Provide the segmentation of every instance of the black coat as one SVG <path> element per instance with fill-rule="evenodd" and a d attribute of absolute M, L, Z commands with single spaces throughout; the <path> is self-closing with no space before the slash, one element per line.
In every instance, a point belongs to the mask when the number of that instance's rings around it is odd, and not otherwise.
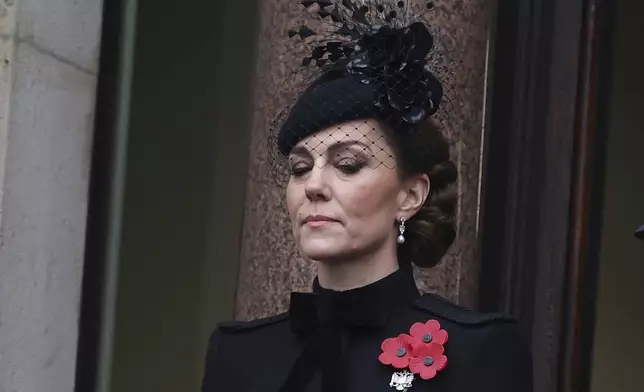
<path fill-rule="evenodd" d="M 448 364 L 431 379 L 424 379 L 417 373 L 408 391 L 455 392 L 532 392 L 532 360 L 524 341 L 519 338 L 517 326 L 511 318 L 500 314 L 485 314 L 463 309 L 435 295 L 420 295 L 415 285 L 411 268 L 405 266 L 395 273 L 369 286 L 344 292 L 335 292 L 323 289 L 315 282 L 313 293 L 293 293 L 288 313 L 257 321 L 224 323 L 214 332 L 210 341 L 202 392 L 352 392 L 360 391 L 377 392 L 396 391 L 390 385 L 393 373 L 403 371 L 384 364 L 378 358 L 390 363 L 392 357 L 405 363 L 410 352 L 420 353 L 422 349 L 395 350 L 381 357 L 383 340 L 405 334 L 410 335 L 410 329 L 414 323 L 437 325 L 449 335 L 444 343 L 444 332 L 416 327 L 413 347 L 424 346 L 428 341 L 435 350 L 440 343 Z M 427 359 L 426 352 L 413 360 L 416 371 L 425 369 L 425 378 L 446 359 L 437 354 L 435 358 Z"/>

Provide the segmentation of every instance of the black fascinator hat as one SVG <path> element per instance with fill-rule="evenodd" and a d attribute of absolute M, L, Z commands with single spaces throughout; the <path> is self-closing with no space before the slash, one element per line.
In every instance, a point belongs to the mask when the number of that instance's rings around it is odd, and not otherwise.
<path fill-rule="evenodd" d="M 301 85 L 294 94 L 293 100 L 273 121 L 270 144 L 276 149 L 272 157 L 273 168 L 279 173 L 286 166 L 284 158 L 298 142 L 324 129 L 357 120 L 374 119 L 383 124 L 396 136 L 404 136 L 422 129 L 421 124 L 426 122 L 437 113 L 445 99 L 444 81 L 449 80 L 451 75 L 447 51 L 436 43 L 440 41 L 432 32 L 425 17 L 437 9 L 432 2 L 423 3 L 421 9 L 419 2 L 387 0 L 332 0 L 314 1 L 300 0 L 304 10 L 302 17 L 288 32 L 298 63 L 291 75 Z"/>

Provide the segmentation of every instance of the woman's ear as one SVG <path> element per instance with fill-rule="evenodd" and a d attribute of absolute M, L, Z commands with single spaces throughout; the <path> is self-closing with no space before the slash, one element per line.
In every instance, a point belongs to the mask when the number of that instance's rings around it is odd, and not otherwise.
<path fill-rule="evenodd" d="M 402 190 L 399 195 L 399 214 L 398 218 L 403 217 L 409 219 L 421 209 L 426 200 L 429 195 L 431 185 L 428 176 L 425 174 L 418 174 L 404 181 Z"/>

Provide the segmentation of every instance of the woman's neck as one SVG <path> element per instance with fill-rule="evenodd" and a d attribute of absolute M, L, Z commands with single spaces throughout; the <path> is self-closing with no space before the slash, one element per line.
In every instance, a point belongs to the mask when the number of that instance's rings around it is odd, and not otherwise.
<path fill-rule="evenodd" d="M 394 252 L 379 252 L 379 254 L 371 254 L 367 256 L 352 259 L 317 262 L 318 280 L 321 287 L 337 291 L 345 291 L 369 285 L 382 279 L 397 271 L 399 267 L 394 248 Z"/>

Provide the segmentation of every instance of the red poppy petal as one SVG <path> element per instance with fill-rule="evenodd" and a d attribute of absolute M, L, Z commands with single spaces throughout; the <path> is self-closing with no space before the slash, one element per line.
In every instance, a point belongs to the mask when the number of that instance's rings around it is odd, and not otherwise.
<path fill-rule="evenodd" d="M 432 341 L 439 344 L 443 344 L 447 343 L 448 339 L 448 334 L 446 330 L 439 330 L 433 335 L 434 337 Z"/>
<path fill-rule="evenodd" d="M 436 368 L 437 371 L 442 371 L 447 365 L 447 357 L 443 355 L 442 355 L 435 359 L 433 366 Z"/>
<path fill-rule="evenodd" d="M 427 348 L 427 344 L 419 344 L 414 347 L 413 356 L 415 358 L 423 358 L 430 354 L 429 353 Z"/>
<path fill-rule="evenodd" d="M 394 368 L 401 369 L 405 368 L 409 366 L 409 359 L 408 355 L 403 357 L 395 357 L 391 364 Z"/>
<path fill-rule="evenodd" d="M 413 343 L 412 348 L 412 356 L 415 356 L 418 349 L 424 345 L 425 343 L 422 342 L 422 340 L 418 339 Z"/>
<path fill-rule="evenodd" d="M 381 363 L 385 365 L 391 365 L 392 361 L 392 356 L 385 352 L 381 353 L 378 358 Z"/>
<path fill-rule="evenodd" d="M 437 350 L 434 346 L 441 346 L 434 343 L 431 343 L 427 344 L 417 345 L 414 350 L 413 355 L 415 357 L 423 358 L 437 354 Z M 438 355 L 442 354 L 443 353 L 438 353 Z"/>
<path fill-rule="evenodd" d="M 416 357 L 414 357 L 410 359 L 409 366 L 410 371 L 415 374 L 419 374 L 425 367 L 424 362 L 424 358 Z"/>
<path fill-rule="evenodd" d="M 399 339 L 401 341 L 413 341 L 413 337 L 408 334 L 401 334 L 396 338 Z"/>
<path fill-rule="evenodd" d="M 381 348 L 383 352 L 393 352 L 397 351 L 400 346 L 400 342 L 399 342 L 398 338 L 386 338 L 381 344 Z"/>
<path fill-rule="evenodd" d="M 431 356 L 436 357 L 441 356 L 444 352 L 444 346 L 440 344 L 436 343 L 431 343 L 427 345 L 430 350 Z"/>
<path fill-rule="evenodd" d="M 434 366 L 429 366 L 431 367 L 425 367 L 420 373 L 420 375 L 421 379 L 425 380 L 429 380 L 435 377 L 437 373 L 437 371 Z"/>
<path fill-rule="evenodd" d="M 422 337 L 425 333 L 425 325 L 421 323 L 417 322 L 411 326 L 410 331 L 411 336 L 416 337 L 414 338 L 422 339 Z"/>
<path fill-rule="evenodd" d="M 399 344 L 406 348 L 408 351 L 413 349 L 413 346 L 416 344 L 417 340 L 413 337 L 409 335 L 405 334 L 401 334 L 400 336 L 399 334 L 398 340 Z"/>
<path fill-rule="evenodd" d="M 432 334 L 433 335 L 441 328 L 440 323 L 437 321 L 432 319 L 432 320 L 427 321 L 425 324 L 425 328 L 427 332 Z"/>

